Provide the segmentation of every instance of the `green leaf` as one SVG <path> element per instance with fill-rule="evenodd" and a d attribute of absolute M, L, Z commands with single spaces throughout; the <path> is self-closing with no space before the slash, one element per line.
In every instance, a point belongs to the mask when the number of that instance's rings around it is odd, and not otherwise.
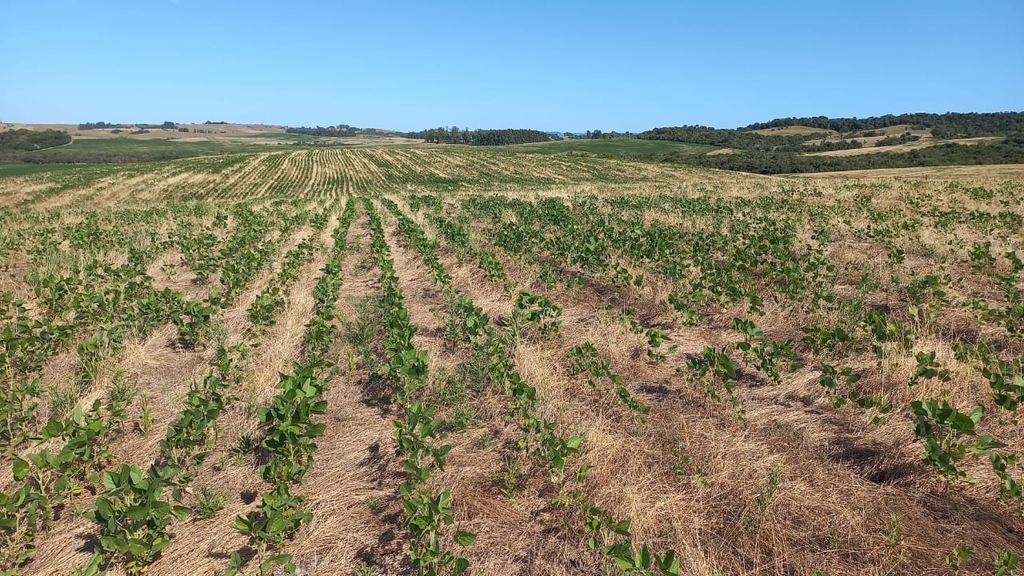
<path fill-rule="evenodd" d="M 970 416 L 970 420 L 976 425 L 980 422 L 984 413 L 984 406 L 978 405 L 972 412 Z"/>
<path fill-rule="evenodd" d="M 236 551 L 231 553 L 230 558 L 229 566 L 227 570 L 224 574 L 224 576 L 237 576 L 241 571 L 241 559 L 239 553 Z"/>
<path fill-rule="evenodd" d="M 473 533 L 467 532 L 468 531 L 457 530 L 454 536 L 455 542 L 464 547 L 471 545 L 476 540 L 477 536 Z"/>
<path fill-rule="evenodd" d="M 236 516 L 234 522 L 234 528 L 238 531 L 244 533 L 249 533 L 252 526 L 251 522 L 247 519 L 241 516 Z"/>
<path fill-rule="evenodd" d="M 647 545 L 645 543 L 641 548 L 636 555 L 636 560 L 635 564 L 642 569 L 646 569 L 650 567 L 651 563 L 651 558 L 650 551 Z"/>
<path fill-rule="evenodd" d="M 21 458 L 14 455 L 13 470 L 14 481 L 22 481 L 27 475 L 30 468 L 29 463 Z"/>
<path fill-rule="evenodd" d="M 583 439 L 582 435 L 574 435 L 567 440 L 566 445 L 569 449 L 574 450 L 574 451 L 579 449 L 581 445 Z"/>
<path fill-rule="evenodd" d="M 42 439 L 45 440 L 52 438 L 59 437 L 63 432 L 64 428 L 62 423 L 57 420 L 50 420 L 42 430 Z"/>
<path fill-rule="evenodd" d="M 104 522 L 108 520 L 114 516 L 114 511 L 111 502 L 106 498 L 97 498 L 95 506 L 97 514 L 101 517 Z"/>
<path fill-rule="evenodd" d="M 113 550 L 123 554 L 128 552 L 129 548 L 129 544 L 125 539 L 112 536 L 101 536 L 100 540 L 102 547 L 106 550 Z"/>
<path fill-rule="evenodd" d="M 54 485 L 54 492 L 59 494 L 65 492 L 70 486 L 70 479 L 67 475 L 63 475 L 55 481 Z"/>
<path fill-rule="evenodd" d="M 627 571 L 632 571 L 637 567 L 631 557 L 625 556 L 627 557 L 615 557 L 614 561 L 616 565 L 620 570 Z"/>
<path fill-rule="evenodd" d="M 680 576 L 680 562 L 675 557 L 675 551 L 671 549 L 666 552 L 664 556 L 660 558 L 656 557 L 658 566 L 664 576 Z"/>

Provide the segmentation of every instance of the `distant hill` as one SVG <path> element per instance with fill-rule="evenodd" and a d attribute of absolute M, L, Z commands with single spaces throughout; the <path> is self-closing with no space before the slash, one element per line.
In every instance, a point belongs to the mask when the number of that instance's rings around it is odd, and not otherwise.
<path fill-rule="evenodd" d="M 638 138 L 648 140 L 662 140 L 727 148 L 733 153 L 680 157 L 665 157 L 660 160 L 685 162 L 710 167 L 768 174 L 942 165 L 1024 163 L 1024 112 L 989 113 L 901 114 L 860 119 L 819 117 L 785 118 L 754 124 L 738 129 L 722 129 L 700 126 L 660 127 L 641 133 Z"/>
<path fill-rule="evenodd" d="M 795 126 L 834 131 L 842 133 L 877 129 L 900 125 L 918 126 L 929 129 L 935 138 L 957 138 L 1007 135 L 1024 132 L 1024 112 L 968 113 L 958 113 L 950 112 L 945 114 L 923 113 L 915 113 L 863 118 L 829 118 L 824 116 L 796 118 L 782 118 L 763 123 L 757 123 L 747 126 L 741 130 L 759 130 Z"/>

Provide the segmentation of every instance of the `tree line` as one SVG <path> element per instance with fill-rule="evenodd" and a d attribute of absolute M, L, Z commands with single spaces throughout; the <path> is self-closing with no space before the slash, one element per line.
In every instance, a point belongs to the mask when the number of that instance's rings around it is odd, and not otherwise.
<path fill-rule="evenodd" d="M 178 128 L 176 123 L 171 121 L 166 121 L 161 124 L 117 124 L 100 121 L 98 122 L 88 122 L 78 124 L 78 129 L 83 131 L 87 130 L 102 129 L 121 129 L 135 127 L 139 129 L 167 129 L 172 130 Z"/>
<path fill-rule="evenodd" d="M 119 128 L 124 128 L 129 126 L 123 124 L 109 123 L 101 121 L 97 122 L 87 122 L 78 124 L 78 130 L 108 129 Z"/>
<path fill-rule="evenodd" d="M 475 130 L 463 129 L 454 126 L 450 128 L 441 127 L 415 132 L 401 133 L 404 137 L 423 140 L 427 142 L 450 144 L 460 144 L 482 146 L 498 146 L 550 141 L 552 138 L 550 134 L 541 131 L 529 129 L 479 129 Z"/>
<path fill-rule="evenodd" d="M 324 137 L 351 137 L 363 134 L 378 134 L 382 132 L 375 129 L 363 129 L 342 124 L 336 126 L 320 127 L 287 127 L 285 133 Z"/>
<path fill-rule="evenodd" d="M 605 132 L 599 129 L 592 130 L 594 131 L 589 130 L 584 134 L 581 135 L 568 133 L 563 133 L 563 137 L 579 139 L 607 139 L 630 138 L 635 138 L 637 135 L 630 132 L 629 131 L 621 133 L 615 131 Z"/>

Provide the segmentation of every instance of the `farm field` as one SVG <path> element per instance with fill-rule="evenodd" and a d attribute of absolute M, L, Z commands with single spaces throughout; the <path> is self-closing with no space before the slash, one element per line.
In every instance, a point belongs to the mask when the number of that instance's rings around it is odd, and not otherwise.
<path fill-rule="evenodd" d="M 221 154 L 251 150 L 251 146 L 230 141 L 212 141 L 196 138 L 190 140 L 176 139 L 138 139 L 127 137 L 112 137 L 102 138 L 77 136 L 70 144 L 41 150 L 33 152 L 33 162 L 63 162 L 64 157 L 71 155 L 81 162 L 103 162 L 128 156 L 137 158 L 164 159 Z"/>
<path fill-rule="evenodd" d="M 1024 165 L 916 169 L 773 177 L 566 154 L 419 146 L 247 153 L 149 163 L 0 169 L 0 574 L 153 574 L 617 574 L 714 575 L 1010 574 L 1024 551 L 1024 427 Z"/>
<path fill-rule="evenodd" d="M 279 126 L 224 124 L 181 124 L 182 132 L 175 129 L 148 128 L 140 133 L 131 128 L 78 129 L 77 125 L 61 124 L 18 124 L 0 123 L 0 132 L 23 129 L 32 131 L 55 130 L 66 132 L 73 138 L 70 143 L 34 150 L 22 156 L 20 160 L 31 165 L 92 164 L 150 162 L 219 155 L 253 153 L 262 153 L 292 149 L 297 144 L 334 147 L 414 147 L 427 145 L 420 140 L 413 140 L 385 133 L 377 135 L 364 134 L 348 137 L 324 137 L 287 133 Z M 0 163 L 0 172 L 5 169 L 4 163 Z"/>
<path fill-rule="evenodd" d="M 621 138 L 611 139 L 571 139 L 548 142 L 514 145 L 514 150 L 521 152 L 532 152 L 544 154 L 589 154 L 627 159 L 634 158 L 649 158 L 672 153 L 683 155 L 696 156 L 717 149 L 712 146 L 657 140 L 641 140 Z"/>

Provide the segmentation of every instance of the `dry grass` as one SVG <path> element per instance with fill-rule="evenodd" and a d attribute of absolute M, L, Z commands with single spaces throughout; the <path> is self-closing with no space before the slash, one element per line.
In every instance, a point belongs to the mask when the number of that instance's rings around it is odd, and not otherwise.
<path fill-rule="evenodd" d="M 451 430 L 447 442 L 453 446 L 446 469 L 431 481 L 452 491 L 459 527 L 477 533 L 477 542 L 465 550 L 474 574 L 607 574 L 611 562 L 589 550 L 578 510 L 557 503 L 576 488 L 618 518 L 631 518 L 633 539 L 657 550 L 676 549 L 684 574 L 945 574 L 943 559 L 960 541 L 979 547 L 979 557 L 960 573 L 988 574 L 987 558 L 995 548 L 1019 551 L 1024 519 L 996 502 L 993 476 L 985 461 L 967 463 L 978 484 L 948 486 L 921 462 L 908 402 L 944 393 L 954 405 L 986 404 L 993 413 L 988 386 L 971 364 L 957 361 L 951 345 L 959 339 L 987 339 L 1008 356 L 1024 353 L 1024 345 L 997 326 L 982 326 L 969 310 L 945 306 L 931 321 L 914 323 L 915 342 L 907 351 L 890 346 L 880 362 L 869 352 L 850 352 L 844 360 L 863 373 L 863 390 L 884 395 L 898 408 L 878 427 L 858 408 L 833 409 L 818 383 L 820 358 L 813 357 L 775 384 L 746 366 L 738 386 L 742 420 L 728 403 L 707 398 L 702 384 L 675 370 L 707 347 L 737 341 L 730 320 L 746 313 L 742 305 L 706 313 L 697 327 L 681 324 L 658 303 L 680 286 L 639 262 L 629 266 L 647 278 L 644 288 L 628 291 L 595 274 L 563 264 L 559 272 L 583 277 L 582 288 L 547 287 L 538 281 L 539 263 L 519 261 L 494 247 L 486 223 L 475 222 L 473 243 L 501 260 L 512 286 L 549 297 L 563 309 L 559 335 L 545 338 L 528 328 L 514 346 L 514 366 L 542 399 L 537 411 L 564 435 L 584 433 L 584 459 L 594 465 L 583 482 L 552 483 L 547 470 L 523 452 L 504 389 L 471 390 L 460 400 L 445 399 L 445 374 L 454 381 L 473 356 L 472 346 L 449 340 L 447 305 L 415 251 L 401 243 L 394 219 L 382 210 L 388 242 L 419 347 L 427 351 L 432 380 L 426 392 L 448 420 L 464 409 L 473 413 L 464 429 Z M 557 185 L 511 187 L 506 193 L 528 200 L 555 196 L 570 203 L 579 195 L 709 195 L 734 201 L 769 197 L 795 187 L 809 206 L 846 206 L 849 222 L 828 222 L 835 235 L 826 256 L 839 265 L 834 291 L 840 299 L 853 299 L 863 273 L 883 278 L 943 272 L 964 280 L 949 289 L 954 300 L 978 291 L 994 304 L 1002 297 L 963 260 L 962 246 L 991 240 L 993 253 L 1024 249 L 1019 236 L 994 237 L 964 222 L 946 230 L 927 225 L 892 240 L 907 253 L 905 262 L 890 269 L 882 241 L 854 233 L 872 223 L 867 213 L 853 211 L 857 202 L 911 216 L 907 203 L 928 201 L 945 210 L 1020 212 L 1022 166 L 910 169 L 772 178 L 614 162 L 617 178 L 639 174 L 637 183 L 574 181 L 556 159 L 535 167 Z M 339 371 L 325 394 L 328 410 L 313 469 L 300 489 L 315 519 L 287 547 L 303 574 L 350 574 L 363 562 L 379 566 L 378 574 L 408 574 L 408 540 L 397 490 L 405 475 L 394 454 L 392 419 L 400 416 L 373 379 L 381 334 L 363 356 L 343 325 L 359 321 L 359 301 L 379 295 L 378 271 L 370 258 L 366 214 L 360 214 L 349 233 L 335 343 Z M 303 354 L 301 339 L 313 306 L 312 291 L 326 255 L 320 252 L 288 294 L 288 308 L 273 327 L 258 335 L 249 334 L 245 311 L 278 267 L 264 270 L 221 318 L 226 341 L 252 344 L 235 400 L 221 415 L 215 447 L 192 486 L 222 489 L 227 504 L 210 519 L 175 522 L 172 543 L 148 574 L 223 573 L 231 551 L 252 551 L 231 525 L 234 516 L 254 510 L 264 489 L 255 458 L 231 452 L 242 434 L 260 435 L 253 411 L 271 401 L 278 375 Z M 163 326 L 107 361 L 103 376 L 81 399 L 101 398 L 119 369 L 149 396 L 155 430 L 147 437 L 129 429 L 115 438 L 111 464 L 151 462 L 191 380 L 203 377 L 213 352 L 174 346 L 174 326 Z M 97 528 L 70 512 L 38 537 L 39 552 L 24 574 L 62 573 L 87 559 Z M 288 156 L 282 172 L 309 194 L 304 162 L 314 162 L 324 183 L 333 174 L 359 175 L 330 194 L 379 184 L 370 167 L 378 152 L 335 153 Z M 503 286 L 489 283 L 471 259 L 462 259 L 443 241 L 438 252 L 456 287 L 495 320 L 510 316 L 514 303 Z M 572 346 L 591 341 L 634 397 L 651 408 L 643 421 L 609 391 L 569 372 L 566 359 Z M 768 301 L 757 322 L 772 340 L 801 339 L 803 325 L 842 321 L 839 311 L 823 316 Z M 437 161 L 416 173 L 433 177 L 467 175 L 476 156 L 412 150 L 385 156 L 408 165 Z M 645 325 L 665 328 L 679 348 L 660 363 L 646 357 L 646 342 L 614 311 L 632 307 Z M 164 275 L 162 264 L 182 257 L 174 248 L 158 256 L 147 269 L 159 287 L 201 295 L 183 265 Z M 239 166 L 220 181 L 263 198 L 274 195 L 260 169 L 269 156 Z M 952 380 L 907 387 L 919 351 L 935 351 Z M 650 209 L 642 220 L 692 231 L 721 228 L 722 220 Z M 53 356 L 42 374 L 46 385 L 65 381 L 76 367 L 74 352 Z M 1009 417 L 986 428 L 1017 451 L 1024 450 L 1020 423 Z M 159 190 L 128 194 L 129 186 L 112 178 L 94 191 L 97 199 L 160 197 Z M 879 288 L 867 294 L 866 305 L 902 310 L 904 295 Z M 492 161 L 494 173 L 523 174 L 531 168 L 514 159 Z M 283 241 L 281 255 L 310 233 L 304 228 Z M 478 191 L 464 190 L 444 197 L 451 212 L 461 197 Z M 971 197 L 971 185 L 993 189 L 993 198 Z M 801 225 L 800 242 L 812 243 L 813 222 Z M 83 492 L 68 510 L 87 506 L 95 495 Z M 511 489 L 506 480 L 511 461 L 519 467 Z M 336 214 L 320 238 L 328 243 Z M 29 292 L 4 278 L 3 288 Z M 434 235 L 421 212 L 412 216 Z M 403 192 L 393 197 L 408 214 Z"/>
<path fill-rule="evenodd" d="M 559 368 L 566 345 L 531 343 L 518 348 L 518 365 L 525 378 L 539 387 L 549 411 L 569 432 L 587 429 L 588 460 L 596 464 L 592 477 L 595 500 L 632 518 L 637 532 L 682 552 L 692 573 L 706 573 L 710 566 L 728 570 L 745 565 L 744 573 L 777 573 L 790 570 L 856 574 L 870 569 L 903 572 L 941 564 L 941 555 L 960 541 L 985 541 L 994 548 L 1012 549 L 1021 521 L 994 502 L 990 475 L 984 462 L 968 465 L 970 473 L 990 481 L 986 489 L 964 488 L 954 498 L 920 462 L 907 413 L 897 412 L 882 429 L 867 425 L 855 412 L 835 412 L 822 400 L 816 372 L 806 368 L 788 377 L 782 386 L 754 385 L 740 393 L 746 413 L 742 425 L 714 415 L 720 410 L 687 389 L 686 383 L 667 375 L 668 394 L 653 398 L 652 429 L 639 438 L 624 437 L 621 427 L 603 411 L 601 402 L 575 387 Z M 564 308 L 562 334 L 572 334 L 574 342 L 590 340 L 606 351 L 628 382 L 643 383 L 665 380 L 636 359 L 636 338 L 614 323 L 601 322 L 588 305 L 609 301 L 607 289 L 594 285 L 580 293 L 556 292 L 551 297 Z M 948 339 L 920 337 L 914 349 L 886 361 L 882 372 L 873 373 L 866 364 L 866 379 L 900 406 L 912 400 L 940 394 L 937 381 L 912 390 L 904 386 L 915 366 L 909 355 L 920 350 L 938 350 L 938 361 L 954 370 L 952 402 L 985 401 L 987 385 L 977 383 L 977 374 L 953 359 Z M 729 489 L 717 498 L 678 503 L 679 489 L 658 491 L 651 466 L 665 466 L 666 448 L 676 435 L 682 438 L 695 462 L 709 462 L 704 471 L 712 485 Z M 722 519 L 723 512 L 733 522 L 749 515 L 751 503 L 774 464 L 784 469 L 784 483 L 768 527 L 759 519 L 753 535 Z M 710 321 L 716 332 L 700 328 L 671 333 L 683 353 L 736 338 L 723 330 L 727 323 Z M 774 339 L 799 338 L 800 319 L 769 305 L 766 316 L 758 321 Z M 501 258 L 514 283 L 545 293 L 536 282 L 538 267 Z M 701 538 L 658 525 L 667 509 L 675 520 L 686 509 L 680 526 L 715 526 Z M 986 511 L 952 525 L 933 522 L 938 509 L 963 510 L 966 505 Z M 893 550 L 883 542 L 892 513 L 900 517 L 902 539 Z M 495 297 L 477 283 L 460 283 L 456 272 L 456 284 L 474 297 L 489 301 Z M 997 435 L 1018 449 L 1022 444 L 1018 427 L 999 426 Z M 864 248 L 853 248 L 844 257 L 855 260 L 864 256 Z M 894 196 L 880 195 L 875 201 L 899 203 Z M 930 270 L 927 260 L 921 259 L 919 273 Z M 729 513 L 728 502 L 745 503 Z M 860 558 L 855 567 L 850 561 L 854 549 Z M 899 185 L 890 187 L 892 194 L 903 194 Z M 646 461 L 645 450 L 659 456 Z M 476 239 L 486 247 L 486 233 Z M 762 462 L 753 473 L 752 462 Z M 604 477 L 602 469 L 615 472 Z"/>
<path fill-rule="evenodd" d="M 820 173 L 789 175 L 779 178 L 803 180 L 811 179 L 831 182 L 828 186 L 834 186 L 837 180 L 843 181 L 864 182 L 893 181 L 895 179 L 909 179 L 922 180 L 936 185 L 943 182 L 956 182 L 968 185 L 991 185 L 1008 180 L 1018 181 L 1024 177 L 1024 164 L 1005 164 L 1003 165 L 950 166 L 919 168 L 898 168 Z"/>

